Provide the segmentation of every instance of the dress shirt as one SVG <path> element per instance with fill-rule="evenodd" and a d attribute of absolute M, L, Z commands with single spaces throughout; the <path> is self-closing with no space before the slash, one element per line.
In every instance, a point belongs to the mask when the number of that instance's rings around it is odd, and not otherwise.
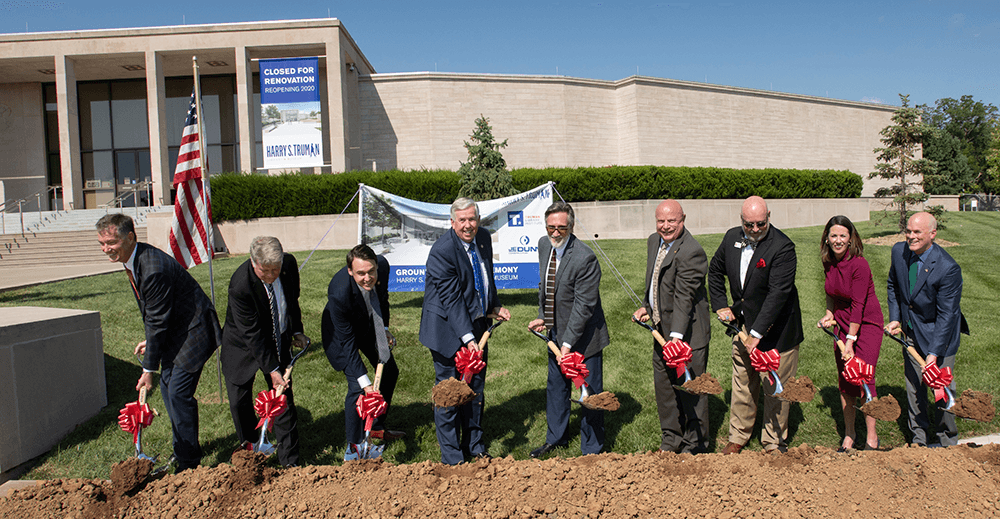
<path fill-rule="evenodd" d="M 558 268 L 561 262 L 561 258 L 562 258 L 564 254 L 569 241 L 569 237 L 567 236 L 566 240 L 564 240 L 563 244 L 555 249 L 556 255 L 556 270 L 558 273 Z M 573 346 L 566 342 L 562 342 L 562 348 L 570 348 Z M 546 274 L 548 271 L 548 265 L 546 265 Z M 551 258 L 549 259 L 550 263 L 551 263 Z"/>
<path fill-rule="evenodd" d="M 490 278 L 483 260 L 480 260 L 478 266 L 473 264 L 471 255 L 469 251 L 471 246 L 475 246 L 475 239 L 470 243 L 460 240 L 465 248 L 466 254 L 473 268 L 479 268 L 482 275 L 484 289 L 489 290 L 489 280 Z M 468 333 L 460 337 L 463 345 L 474 340 L 474 334 Z M 484 317 L 489 314 L 491 309 L 484 309 Z M 484 294 L 478 294 L 478 290 L 476 290 L 480 300 Z"/>

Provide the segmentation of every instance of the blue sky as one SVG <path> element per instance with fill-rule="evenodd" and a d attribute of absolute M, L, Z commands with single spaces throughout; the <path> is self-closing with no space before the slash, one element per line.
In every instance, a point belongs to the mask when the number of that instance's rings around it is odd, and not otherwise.
<path fill-rule="evenodd" d="M 869 1 L 865 2 L 757 1 L 704 2 L 606 1 L 382 1 L 203 1 L 175 0 L 168 2 L 0 0 L 0 33 L 10 33 L 338 17 L 378 72 L 438 71 L 560 75 L 611 80 L 640 75 L 852 100 L 899 104 L 898 93 L 910 93 L 911 104 L 933 104 L 936 99 L 966 95 L 1000 106 L 1000 2 L 960 0 Z"/>

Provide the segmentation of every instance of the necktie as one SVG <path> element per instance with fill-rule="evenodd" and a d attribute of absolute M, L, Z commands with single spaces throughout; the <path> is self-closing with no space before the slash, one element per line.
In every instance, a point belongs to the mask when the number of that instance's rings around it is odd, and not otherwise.
<path fill-rule="evenodd" d="M 550 330 L 554 328 L 554 300 L 557 250 L 553 248 L 547 271 L 545 289 L 545 304 L 543 313 L 545 325 Z"/>
<path fill-rule="evenodd" d="M 381 309 L 372 304 L 371 299 L 371 292 L 362 289 L 368 312 L 372 319 L 378 352 L 379 352 L 379 362 L 384 363 L 388 361 L 390 356 L 390 349 L 385 331 L 385 327 L 384 322 L 380 314 Z"/>
<path fill-rule="evenodd" d="M 137 299 L 141 301 L 141 297 L 137 288 L 134 277 L 132 271 L 126 268 L 126 270 L 129 280 L 134 292 Z"/>
<path fill-rule="evenodd" d="M 280 343 L 279 339 L 280 335 L 279 331 L 280 329 L 280 319 L 276 297 L 272 284 L 268 283 L 264 284 L 268 294 L 273 325 L 273 336 L 275 341 L 276 349 L 278 352 L 280 358 Z"/>
<path fill-rule="evenodd" d="M 478 294 L 482 313 L 483 316 L 487 315 L 487 310 L 486 293 L 480 260 L 476 250 L 476 245 L 473 241 L 468 248 L 472 261 L 475 286 Z"/>
<path fill-rule="evenodd" d="M 658 299 L 659 272 L 666 255 L 667 243 L 661 243 L 657 253 L 656 259 L 654 263 L 651 280 L 651 298 L 650 302 L 652 313 L 651 317 L 653 321 L 654 325 L 658 325 L 660 321 L 660 317 Z"/>
<path fill-rule="evenodd" d="M 912 294 L 916 286 L 919 268 L 919 263 L 916 255 L 911 257 L 911 262 L 909 266 L 909 286 L 911 294 Z"/>

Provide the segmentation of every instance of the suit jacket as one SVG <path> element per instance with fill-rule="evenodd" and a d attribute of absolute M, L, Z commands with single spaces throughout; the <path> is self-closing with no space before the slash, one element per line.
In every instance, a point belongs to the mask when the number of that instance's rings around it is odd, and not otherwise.
<path fill-rule="evenodd" d="M 228 301 L 221 353 L 222 367 L 227 380 L 240 385 L 253 378 L 259 369 L 269 374 L 273 369 L 286 367 L 291 358 L 288 344 L 281 345 L 280 351 L 274 340 L 273 321 L 269 298 L 264 284 L 256 274 L 249 259 L 236 269 L 231 278 L 228 290 Z M 287 308 L 287 334 L 303 333 L 303 327 L 299 302 L 300 285 L 297 263 L 293 255 L 285 253 L 283 259 L 279 278 Z"/>
<path fill-rule="evenodd" d="M 779 352 L 788 351 L 802 342 L 803 334 L 798 294 L 795 285 L 797 258 L 793 242 L 774 226 L 770 226 L 769 232 L 757 243 L 747 271 L 744 287 L 739 286 L 741 249 L 735 246 L 743 237 L 742 226 L 728 230 L 709 265 L 708 280 L 712 311 L 730 306 L 738 323 L 763 335 L 757 348 L 766 351 L 777 348 Z M 728 304 L 724 278 L 728 278 L 732 304 Z"/>
<path fill-rule="evenodd" d="M 707 254 L 686 227 L 682 234 L 675 240 L 663 261 L 659 272 L 652 273 L 661 240 L 660 234 L 654 233 L 647 240 L 647 263 L 643 299 L 643 304 L 648 314 L 652 314 L 651 303 L 648 298 L 652 281 L 658 283 L 658 307 L 660 314 L 660 326 L 662 335 L 669 340 L 668 334 L 673 331 L 685 334 L 683 339 L 693 349 L 707 348 L 710 340 L 709 308 L 706 287 L 706 275 L 708 268 Z"/>
<path fill-rule="evenodd" d="M 419 336 L 420 342 L 430 349 L 446 357 L 453 357 L 462 345 L 461 336 L 473 332 L 473 321 L 480 311 L 471 262 L 462 241 L 453 230 L 449 229 L 431 248 L 426 264 L 425 289 Z M 490 233 L 484 228 L 480 227 L 473 242 L 481 259 L 485 263 L 488 275 L 485 280 L 488 292 L 486 313 L 500 306 L 493 275 L 493 253 Z"/>
<path fill-rule="evenodd" d="M 156 371 L 162 367 L 175 366 L 189 373 L 198 372 L 218 346 L 222 336 L 214 306 L 198 283 L 174 258 L 155 247 L 139 242 L 136 246 L 134 268 L 135 283 L 141 297 L 137 301 L 145 326 L 146 348 L 143 365 L 145 369 Z"/>
<path fill-rule="evenodd" d="M 909 262 L 913 254 L 909 249 L 906 242 L 899 242 L 892 247 L 890 271 L 887 282 L 889 321 L 908 322 L 917 343 L 925 355 L 930 354 L 943 357 L 956 355 L 959 344 L 960 333 L 969 333 L 968 325 L 961 311 L 960 304 L 963 281 L 960 267 L 948 253 L 935 243 L 927 252 L 922 268 L 918 273 L 916 286 L 912 293 L 909 289 Z"/>
<path fill-rule="evenodd" d="M 609 336 L 599 291 L 601 275 L 601 267 L 595 255 L 587 245 L 577 239 L 575 235 L 569 235 L 555 278 L 555 333 L 554 342 L 561 347 L 563 343 L 571 344 L 571 350 L 590 358 L 609 344 Z M 545 277 L 552 251 L 552 246 L 548 236 L 542 236 L 538 241 L 540 281 L 538 318 L 544 318 L 545 292 Z"/>
<path fill-rule="evenodd" d="M 322 324 L 322 336 L 326 354 L 333 368 L 344 372 L 347 377 L 354 380 L 368 373 L 358 352 L 360 344 L 368 344 L 376 348 L 376 333 L 385 333 L 383 329 L 375 330 L 372 318 L 368 312 L 362 292 L 345 266 L 333 276 L 328 288 L 328 302 L 323 313 Z M 385 326 L 389 325 L 390 314 L 387 285 L 389 277 L 390 265 L 380 254 L 377 258 L 377 282 L 372 292 L 375 298 L 370 301 L 372 305 L 379 305 Z"/>

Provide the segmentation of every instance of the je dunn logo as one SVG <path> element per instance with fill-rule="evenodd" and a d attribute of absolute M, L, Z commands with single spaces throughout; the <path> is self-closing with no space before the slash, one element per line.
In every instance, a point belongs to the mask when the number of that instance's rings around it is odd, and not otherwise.
<path fill-rule="evenodd" d="M 527 235 L 523 235 L 519 240 L 521 244 L 526 246 L 527 245 L 530 243 L 530 239 Z"/>

